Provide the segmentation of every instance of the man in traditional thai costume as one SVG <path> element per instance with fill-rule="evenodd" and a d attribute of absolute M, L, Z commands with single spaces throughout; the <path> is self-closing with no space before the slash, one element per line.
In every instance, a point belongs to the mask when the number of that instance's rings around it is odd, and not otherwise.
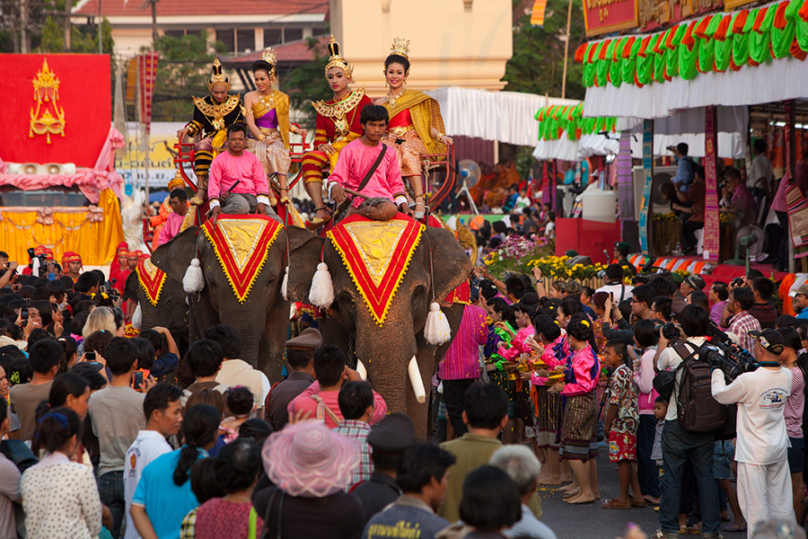
<path fill-rule="evenodd" d="M 169 195 L 165 197 L 158 210 L 158 215 L 150 217 L 150 223 L 154 231 L 152 243 L 152 250 L 156 249 L 160 244 L 159 239 L 166 222 L 172 213 L 172 208 L 170 202 L 171 194 L 174 190 L 184 188 L 185 181 L 178 170 L 175 176 L 168 184 Z"/>
<path fill-rule="evenodd" d="M 63 255 L 62 263 L 63 275 L 71 278 L 75 284 L 81 273 L 82 265 L 82 261 L 79 254 L 71 251 L 66 251 Z"/>
<path fill-rule="evenodd" d="M 117 246 L 116 253 L 116 257 L 113 261 L 110 268 L 109 277 L 110 282 L 117 288 L 116 284 L 125 281 L 121 276 L 123 272 L 127 267 L 127 260 L 129 252 L 129 247 L 127 242 L 122 242 Z"/>
<path fill-rule="evenodd" d="M 339 45 L 332 36 L 329 45 L 330 57 L 325 69 L 325 75 L 334 96 L 332 100 L 315 102 L 311 104 L 317 112 L 314 149 L 304 155 L 302 162 L 302 173 L 305 186 L 315 206 L 315 218 L 310 221 L 310 228 L 316 228 L 324 224 L 329 218 L 328 211 L 323 202 L 322 191 L 323 175 L 325 171 L 332 172 L 335 168 L 340 151 L 349 143 L 361 137 L 363 133 L 360 118 L 362 109 L 371 102 L 362 88 L 351 91 L 348 86 L 352 80 L 353 69 L 340 54 Z"/>
<path fill-rule="evenodd" d="M 382 105 L 388 110 L 390 119 L 385 143 L 394 148 L 397 154 L 403 177 L 408 180 L 415 202 L 415 219 L 424 218 L 425 208 L 421 171 L 421 155 L 445 153 L 447 145 L 453 144 L 452 138 L 446 136 L 438 102 L 422 92 L 405 88 L 410 66 L 408 58 L 409 50 L 409 41 L 401 38 L 396 38 L 391 48 L 391 53 L 385 61 L 385 76 L 389 89 L 387 96 L 376 101 L 376 105 Z"/>
<path fill-rule="evenodd" d="M 179 188 L 172 191 L 169 196 L 169 203 L 171 211 L 168 216 L 161 230 L 158 241 L 158 245 L 163 245 L 193 224 L 193 214 L 189 211 L 188 204 L 187 195 L 184 189 Z"/>
<path fill-rule="evenodd" d="M 177 133 L 180 143 L 187 136 L 194 137 L 198 136 L 202 139 L 195 145 L 194 170 L 197 180 L 197 194 L 190 202 L 195 205 L 201 205 L 206 199 L 207 184 L 210 165 L 215 156 L 221 151 L 226 143 L 226 129 L 235 122 L 244 121 L 244 109 L 241 105 L 241 99 L 239 95 L 227 95 L 230 88 L 229 78 L 223 74 L 222 67 L 217 58 L 213 64 L 212 75 L 208 81 L 208 88 L 211 94 L 203 98 L 193 98 L 195 108 L 193 120 Z"/>
<path fill-rule="evenodd" d="M 387 129 L 388 117 L 386 109 L 380 106 L 368 105 L 362 110 L 360 119 L 364 132 L 361 138 L 350 143 L 341 151 L 334 171 L 329 178 L 329 195 L 336 203 L 340 204 L 347 199 L 346 188 L 364 196 L 352 196 L 350 213 L 358 213 L 373 220 L 391 220 L 399 210 L 411 214 L 406 198 L 400 170 L 395 153 L 386 145 L 380 142 Z"/>
<path fill-rule="evenodd" d="M 247 93 L 244 98 L 247 125 L 249 130 L 250 137 L 247 141 L 246 149 L 257 157 L 265 172 L 267 177 L 271 178 L 273 174 L 277 177 L 280 193 L 280 203 L 285 205 L 289 203 L 287 183 L 287 177 L 291 163 L 289 133 L 300 134 L 305 141 L 306 131 L 290 125 L 289 118 L 290 101 L 288 95 L 274 89 L 276 56 L 275 51 L 270 47 L 265 50 L 261 59 L 253 63 L 252 67 L 257 90 Z M 270 204 L 274 207 L 278 202 L 271 188 L 268 193 Z"/>
<path fill-rule="evenodd" d="M 245 151 L 247 127 L 244 123 L 236 123 L 228 128 L 228 148 L 214 159 L 211 168 L 209 187 L 210 207 L 211 218 L 220 213 L 231 214 L 246 214 L 256 212 L 269 216 L 281 222 L 270 205 L 268 180 L 266 174 L 257 157 L 252 153 Z"/>

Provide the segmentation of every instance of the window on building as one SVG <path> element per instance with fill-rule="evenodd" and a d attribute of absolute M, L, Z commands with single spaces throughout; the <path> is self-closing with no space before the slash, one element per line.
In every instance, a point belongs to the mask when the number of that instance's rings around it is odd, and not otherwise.
<path fill-rule="evenodd" d="M 303 30 L 300 28 L 284 28 L 284 43 L 302 40 L 303 38 Z"/>
<path fill-rule="evenodd" d="M 249 29 L 237 29 L 237 51 L 240 52 L 251 51 L 255 50 L 255 30 L 251 28 Z"/>
<path fill-rule="evenodd" d="M 325 27 L 314 27 L 312 30 L 312 35 L 315 36 L 320 36 L 328 34 L 328 29 Z"/>
<path fill-rule="evenodd" d="M 225 29 L 216 29 L 216 39 L 224 44 L 226 52 L 236 52 L 235 43 L 235 30 L 231 28 L 227 28 Z"/>
<path fill-rule="evenodd" d="M 164 35 L 172 37 L 179 39 L 181 39 L 185 34 L 184 30 L 164 30 Z"/>
<path fill-rule="evenodd" d="M 264 47 L 279 45 L 283 42 L 283 28 L 269 28 L 264 30 Z"/>
<path fill-rule="evenodd" d="M 187 35 L 194 36 L 199 36 L 201 35 L 203 31 L 201 30 L 185 30 L 185 34 Z"/>

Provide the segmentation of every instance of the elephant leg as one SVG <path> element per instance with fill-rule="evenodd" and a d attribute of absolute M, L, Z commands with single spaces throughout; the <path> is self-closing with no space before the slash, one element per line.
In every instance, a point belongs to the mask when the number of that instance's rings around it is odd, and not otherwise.
<path fill-rule="evenodd" d="M 290 304 L 278 294 L 278 298 L 269 311 L 267 315 L 265 330 L 259 345 L 258 369 L 263 371 L 269 379 L 271 384 L 281 380 L 282 367 L 285 351 L 285 342 L 289 337 L 289 326 Z"/>
<path fill-rule="evenodd" d="M 218 313 L 214 310 L 207 294 L 204 292 L 200 294 L 194 294 L 194 298 L 190 300 L 190 309 L 189 324 L 191 328 L 190 335 L 191 343 L 203 338 L 205 331 L 211 327 L 220 323 Z"/>

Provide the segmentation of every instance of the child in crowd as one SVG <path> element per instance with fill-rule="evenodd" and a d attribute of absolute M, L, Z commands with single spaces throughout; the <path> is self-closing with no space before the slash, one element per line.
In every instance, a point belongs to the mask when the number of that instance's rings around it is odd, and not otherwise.
<path fill-rule="evenodd" d="M 234 386 L 225 391 L 227 411 L 230 415 L 224 419 L 222 423 L 222 429 L 226 431 L 225 442 L 228 443 L 234 440 L 238 437 L 238 430 L 241 425 L 250 418 L 255 408 L 255 400 L 251 391 L 247 388 L 243 386 Z"/>
<path fill-rule="evenodd" d="M 639 422 L 637 388 L 632 371 L 627 365 L 628 355 L 626 344 L 619 340 L 609 340 L 605 348 L 604 361 L 606 365 L 612 372 L 608 385 L 609 409 L 605 421 L 604 429 L 609 433 L 609 447 L 610 461 L 618 463 L 620 490 L 619 498 L 610 500 L 601 505 L 605 509 L 625 509 L 647 507 L 641 494 L 637 474 L 637 430 Z M 633 496 L 629 499 L 629 486 Z"/>

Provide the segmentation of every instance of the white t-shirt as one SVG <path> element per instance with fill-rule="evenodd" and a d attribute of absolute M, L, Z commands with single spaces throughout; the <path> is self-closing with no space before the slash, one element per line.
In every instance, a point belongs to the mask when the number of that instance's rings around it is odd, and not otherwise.
<path fill-rule="evenodd" d="M 173 450 L 162 435 L 158 431 L 146 430 L 140 430 L 135 440 L 129 448 L 126 454 L 123 479 L 124 483 L 126 526 L 125 539 L 139 539 L 140 537 L 130 515 L 130 508 L 136 488 L 145 467 L 158 457 Z"/>
<path fill-rule="evenodd" d="M 679 367 L 683 359 L 673 346 L 669 346 L 660 353 L 657 367 L 659 371 L 669 370 L 674 371 Z M 682 369 L 676 373 L 674 384 L 674 390 L 667 409 L 666 421 L 673 421 L 678 419 L 678 409 L 677 402 L 682 374 Z M 685 346 L 691 353 L 706 342 L 706 338 L 702 337 L 695 337 L 687 339 L 684 343 Z"/>
<path fill-rule="evenodd" d="M 731 385 L 727 386 L 722 372 L 717 368 L 713 373 L 711 385 L 713 395 L 717 401 L 723 404 L 738 403 L 736 455 L 735 460 L 739 462 L 761 465 L 771 464 L 785 460 L 787 456 L 788 439 L 784 415 L 785 405 L 791 391 L 793 374 L 786 367 L 774 370 L 759 368 L 753 372 L 741 374 Z"/>
<path fill-rule="evenodd" d="M 751 170 L 748 175 L 747 184 L 750 190 L 756 188 L 765 189 L 766 184 L 770 187 L 772 186 L 774 178 L 774 173 L 770 162 L 762 153 L 753 159 L 751 166 Z"/>
<path fill-rule="evenodd" d="M 621 302 L 621 293 L 623 301 L 632 299 L 632 292 L 635 287 L 631 285 L 611 284 L 609 285 L 605 285 L 596 290 L 596 292 L 605 292 L 614 294 L 614 300 L 616 304 Z"/>

